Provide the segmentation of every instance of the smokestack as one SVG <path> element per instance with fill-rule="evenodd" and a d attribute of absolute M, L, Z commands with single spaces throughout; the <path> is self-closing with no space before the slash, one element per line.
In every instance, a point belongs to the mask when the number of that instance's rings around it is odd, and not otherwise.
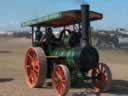
<path fill-rule="evenodd" d="M 90 45 L 89 40 L 90 42 L 89 37 L 90 26 L 89 13 L 89 5 L 87 4 L 82 4 L 81 7 L 81 22 L 82 26 L 81 35 L 82 36 L 81 39 L 81 45 L 82 47 L 89 46 Z"/>

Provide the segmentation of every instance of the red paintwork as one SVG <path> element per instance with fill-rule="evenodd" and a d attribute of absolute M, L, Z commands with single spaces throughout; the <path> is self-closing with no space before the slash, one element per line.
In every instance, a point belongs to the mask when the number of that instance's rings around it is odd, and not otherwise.
<path fill-rule="evenodd" d="M 102 88 L 105 84 L 105 80 L 106 82 L 107 76 L 105 74 L 106 71 L 104 69 L 102 65 L 103 64 L 98 64 L 98 65 L 94 70 L 93 68 L 92 77 L 97 77 L 98 75 L 98 79 L 93 79 L 93 83 L 95 84 L 95 92 L 98 93 L 96 92 L 101 92 L 102 90 Z"/>
<path fill-rule="evenodd" d="M 29 48 L 26 53 L 25 60 L 25 77 L 28 85 L 31 89 L 35 84 L 36 82 L 38 77 L 39 67 L 39 59 L 37 57 L 35 50 L 33 48 Z"/>
<path fill-rule="evenodd" d="M 65 82 L 65 76 L 63 70 L 61 66 L 56 66 L 53 73 L 53 87 L 55 90 L 57 94 L 57 96 L 61 96 L 62 93 L 64 88 L 65 88 L 66 84 L 65 85 L 66 80 Z M 59 79 L 59 83 L 57 85 L 56 79 L 58 78 Z"/>

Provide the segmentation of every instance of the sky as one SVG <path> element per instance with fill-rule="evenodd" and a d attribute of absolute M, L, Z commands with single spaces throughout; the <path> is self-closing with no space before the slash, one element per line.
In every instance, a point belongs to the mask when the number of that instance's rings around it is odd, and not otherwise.
<path fill-rule="evenodd" d="M 31 20 L 31 19 L 47 15 L 51 13 L 57 12 L 59 11 L 75 9 L 80 9 L 80 5 L 83 1 L 86 3 L 90 4 L 90 9 L 98 12 L 103 13 L 103 20 L 91 23 L 91 27 L 92 26 L 97 29 L 112 29 L 118 27 L 127 27 L 128 29 L 128 0 L 0 0 L 0 31 L 12 30 L 16 30 L 25 29 L 21 27 L 20 28 L 20 24 L 25 21 L 27 20 Z"/>

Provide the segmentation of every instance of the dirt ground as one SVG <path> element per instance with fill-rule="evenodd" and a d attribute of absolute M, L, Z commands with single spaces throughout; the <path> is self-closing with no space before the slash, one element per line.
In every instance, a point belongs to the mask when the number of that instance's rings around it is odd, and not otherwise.
<path fill-rule="evenodd" d="M 0 38 L 0 96 L 55 96 L 54 90 L 50 87 L 46 88 L 38 88 L 32 89 L 28 88 L 24 79 L 24 58 L 25 52 L 28 47 L 31 47 L 31 42 L 29 39 L 21 38 L 20 39 L 16 38 Z M 108 92 L 100 94 L 93 94 L 86 91 L 85 88 L 71 88 L 67 96 L 128 96 L 128 49 L 124 49 L 108 50 L 103 49 L 105 50 L 99 50 L 100 55 L 101 59 L 101 62 L 103 62 L 107 63 L 110 68 L 112 72 L 113 78 L 113 83 L 112 87 Z M 84 95 L 79 95 L 82 94 Z"/>

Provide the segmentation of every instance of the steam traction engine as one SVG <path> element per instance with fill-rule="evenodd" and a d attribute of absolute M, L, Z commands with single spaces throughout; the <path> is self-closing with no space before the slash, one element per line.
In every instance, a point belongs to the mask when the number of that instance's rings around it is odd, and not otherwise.
<path fill-rule="evenodd" d="M 54 89 L 55 89 L 57 96 L 65 96 L 67 93 L 71 85 L 71 83 L 80 81 L 91 80 L 94 86 L 94 91 L 97 92 L 102 92 L 106 91 L 110 88 L 112 79 L 111 71 L 107 65 L 102 63 L 99 63 L 99 55 L 96 49 L 92 46 L 91 47 L 90 30 L 90 21 L 99 20 L 97 19 L 102 19 L 102 14 L 91 11 L 89 11 L 89 5 L 83 5 L 85 4 L 81 5 L 81 10 L 72 10 L 61 12 L 46 16 L 26 22 L 23 23 L 22 26 L 30 26 L 32 29 L 32 43 L 33 47 L 29 48 L 26 53 L 25 58 L 25 74 L 27 83 L 30 88 L 41 87 L 44 83 L 46 78 L 52 78 L 52 84 Z M 53 28 L 57 28 L 59 27 L 61 29 L 60 33 L 57 38 L 53 33 Z M 41 26 L 42 27 L 46 30 L 43 34 L 41 31 Z M 90 70 L 91 72 L 91 76 L 87 75 Z M 65 27 L 70 26 L 69 29 Z"/>

